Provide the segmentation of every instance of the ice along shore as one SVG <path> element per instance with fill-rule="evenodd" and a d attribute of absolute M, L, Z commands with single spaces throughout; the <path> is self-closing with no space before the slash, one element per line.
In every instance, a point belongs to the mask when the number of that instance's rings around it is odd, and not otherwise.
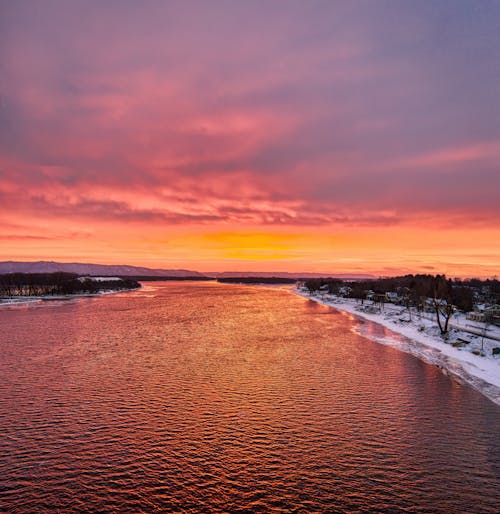
<path fill-rule="evenodd" d="M 302 297 L 333 308 L 360 321 L 353 330 L 363 336 L 382 344 L 388 345 L 415 356 L 428 363 L 438 366 L 444 373 L 449 374 L 470 385 L 500 406 L 500 357 L 489 354 L 482 356 L 465 350 L 457 345 L 453 346 L 453 342 L 468 340 L 469 344 L 485 346 L 480 335 L 474 336 L 457 328 L 452 329 L 448 341 L 444 341 L 433 321 L 426 318 L 418 318 L 411 321 L 404 319 L 401 308 L 387 308 L 381 312 L 370 312 L 366 305 L 362 306 L 354 300 L 329 295 L 313 294 L 300 289 L 292 289 L 293 293 Z M 371 333 L 367 335 L 365 321 L 373 322 L 385 328 L 381 336 L 375 336 Z M 500 347 L 500 343 L 494 340 L 486 343 L 488 345 L 495 344 Z"/>

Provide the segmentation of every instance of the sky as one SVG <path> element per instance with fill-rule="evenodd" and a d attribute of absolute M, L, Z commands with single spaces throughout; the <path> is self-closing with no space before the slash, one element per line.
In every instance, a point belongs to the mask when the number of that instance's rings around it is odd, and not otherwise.
<path fill-rule="evenodd" d="M 52 1 L 0 0 L 0 260 L 87 262 L 217 271 L 227 270 L 394 274 L 416 272 L 485 277 L 497 275 L 500 270 L 500 11 L 499 1 L 273 1 Z"/>

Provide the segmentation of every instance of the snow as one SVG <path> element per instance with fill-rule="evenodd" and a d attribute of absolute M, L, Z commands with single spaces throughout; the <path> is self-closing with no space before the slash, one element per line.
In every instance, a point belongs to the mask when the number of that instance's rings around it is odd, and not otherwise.
<path fill-rule="evenodd" d="M 17 297 L 13 297 L 2 299 L 0 299 L 0 307 L 6 306 L 27 305 L 32 304 L 36 304 L 41 302 L 43 298 L 38 296 L 34 297 L 28 297 L 21 296 Z"/>
<path fill-rule="evenodd" d="M 352 299 L 343 298 L 321 292 L 314 294 L 302 289 L 296 289 L 293 293 L 339 310 L 353 319 L 369 320 L 390 330 L 372 330 L 365 324 L 359 324 L 353 329 L 358 333 L 379 343 L 395 347 L 441 368 L 445 373 L 449 373 L 469 384 L 500 406 L 500 356 L 492 356 L 492 349 L 500 346 L 500 327 L 489 326 L 485 328 L 483 324 L 471 322 L 463 315 L 452 316 L 450 332 L 446 340 L 441 336 L 434 317 L 429 313 L 425 313 L 420 319 L 417 313 L 412 313 L 412 321 L 409 320 L 408 311 L 403 307 L 391 304 L 385 304 L 382 311 L 365 301 L 364 305 Z M 483 348 L 482 354 L 477 355 L 472 352 L 480 353 Z"/>
<path fill-rule="evenodd" d="M 101 290 L 94 293 L 81 293 L 62 295 L 50 295 L 28 296 L 17 296 L 6 298 L 0 298 L 0 308 L 5 307 L 38 306 L 49 303 L 52 304 L 56 304 L 84 298 L 90 298 L 108 295 L 115 295 L 121 293 L 125 293 L 133 291 L 137 291 L 137 289 L 111 289 L 109 290 Z"/>

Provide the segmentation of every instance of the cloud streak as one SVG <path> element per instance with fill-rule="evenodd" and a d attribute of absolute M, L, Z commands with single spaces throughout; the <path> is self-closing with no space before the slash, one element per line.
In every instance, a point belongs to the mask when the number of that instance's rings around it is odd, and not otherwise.
<path fill-rule="evenodd" d="M 392 1 L 328 2 L 274 2 L 235 3 L 231 2 L 107 2 L 5 2 L 0 8 L 0 59 L 2 76 L 0 106 L 0 194 L 6 223 L 30 223 L 35 216 L 49 225 L 59 218 L 85 224 L 99 232 L 99 224 L 148 224 L 162 234 L 183 225 L 223 230 L 226 226 L 278 231 L 327 227 L 333 230 L 372 227 L 448 227 L 458 223 L 466 230 L 488 229 L 494 238 L 500 222 L 500 104 L 496 86 L 500 81 L 499 5 L 487 2 L 439 2 L 410 4 Z"/>

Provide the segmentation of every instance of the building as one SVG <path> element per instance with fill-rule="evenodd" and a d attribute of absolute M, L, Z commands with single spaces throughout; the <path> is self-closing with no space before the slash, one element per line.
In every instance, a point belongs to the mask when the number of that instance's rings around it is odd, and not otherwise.
<path fill-rule="evenodd" d="M 492 306 L 477 306 L 475 311 L 472 312 L 467 315 L 467 319 L 472 321 L 495 324 L 495 325 L 500 326 L 500 305 L 494 305 Z"/>

